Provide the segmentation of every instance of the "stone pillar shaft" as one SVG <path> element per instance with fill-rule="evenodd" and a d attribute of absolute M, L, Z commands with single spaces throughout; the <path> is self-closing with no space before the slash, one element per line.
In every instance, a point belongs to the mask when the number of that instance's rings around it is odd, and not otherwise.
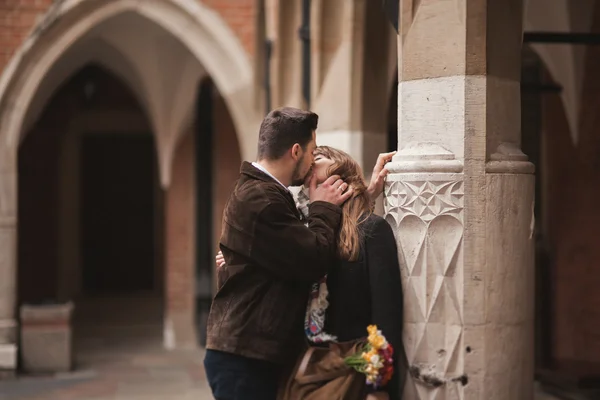
<path fill-rule="evenodd" d="M 379 8 L 364 0 L 313 0 L 311 4 L 312 11 L 311 22 L 312 103 L 311 108 L 320 115 L 317 139 L 317 144 L 333 146 L 350 154 L 369 173 L 377 158 L 378 154 L 386 150 L 387 130 L 387 105 L 389 101 L 390 74 L 388 70 L 390 65 L 395 69 L 396 55 L 389 51 L 395 44 L 395 34 Z"/>
<path fill-rule="evenodd" d="M 16 226 L 17 220 L 16 215 L 16 164 L 14 155 L 7 148 L 0 149 L 0 377 L 6 371 L 13 371 L 16 367 L 16 353 L 17 325 L 15 320 L 17 279 L 16 274 L 17 233 Z"/>
<path fill-rule="evenodd" d="M 522 29 L 522 0 L 489 1 L 485 0 L 400 0 L 399 72 L 399 150 L 391 164 L 386 191 L 386 219 L 395 227 L 403 279 L 405 306 L 405 344 L 410 370 L 405 389 L 406 399 L 533 399 L 533 203 L 534 185 L 533 166 L 520 150 L 520 60 Z"/>

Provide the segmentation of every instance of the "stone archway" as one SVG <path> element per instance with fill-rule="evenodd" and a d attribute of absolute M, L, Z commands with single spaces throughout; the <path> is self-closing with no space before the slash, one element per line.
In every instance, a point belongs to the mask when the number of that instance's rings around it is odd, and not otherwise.
<path fill-rule="evenodd" d="M 46 104 L 40 116 L 25 136 L 18 149 L 18 255 L 17 260 L 18 306 L 45 301 L 74 302 L 75 310 L 72 321 L 75 362 L 80 366 L 89 365 L 94 355 L 109 352 L 112 346 L 130 347 L 143 342 L 146 348 L 160 347 L 164 314 L 165 271 L 163 259 L 163 192 L 160 187 L 156 153 L 156 137 L 143 107 L 125 81 L 99 64 L 86 64 L 63 82 Z"/>
<path fill-rule="evenodd" d="M 189 52 L 199 67 L 192 62 L 183 71 L 188 77 L 199 78 L 205 75 L 211 76 L 229 111 L 237 133 L 242 159 L 248 159 L 254 156 L 257 131 L 260 115 L 254 105 L 252 68 L 242 46 L 215 12 L 194 0 L 152 1 L 117 0 L 109 2 L 100 2 L 84 0 L 68 0 L 55 3 L 16 53 L 0 78 L 0 324 L 0 369 L 13 369 L 16 364 L 16 294 L 17 168 L 17 150 L 28 126 L 35 117 L 37 107 L 43 108 L 44 100 L 57 88 L 47 84 L 57 64 L 84 37 L 103 24 L 127 15 L 154 25 L 170 40 Z M 187 110 L 180 112 L 177 120 L 167 120 L 158 111 L 161 107 L 156 98 L 148 95 L 148 87 L 133 78 L 143 72 L 130 63 L 120 61 L 106 67 L 127 80 L 140 101 L 146 108 L 159 144 L 158 155 L 162 187 L 168 187 L 171 179 L 171 170 L 176 146 L 193 122 L 194 113 Z M 186 98 L 178 98 L 171 106 L 175 107 L 187 102 Z M 192 103 L 195 95 L 195 86 L 189 97 Z M 104 52 L 118 54 L 108 46 Z M 82 57 L 81 63 L 91 61 Z M 74 62 L 73 69 L 81 66 Z M 70 71 L 63 71 L 67 77 Z"/>
<path fill-rule="evenodd" d="M 20 137 L 25 114 L 43 78 L 53 65 L 77 39 L 94 27 L 110 18 L 126 12 L 133 12 L 157 24 L 183 44 L 202 64 L 215 83 L 231 111 L 245 158 L 252 158 L 257 134 L 255 129 L 261 118 L 252 105 L 253 77 L 252 68 L 244 50 L 229 29 L 216 13 L 194 0 L 140 2 L 132 0 L 119 0 L 105 3 L 82 0 L 74 0 L 56 3 L 13 58 L 0 79 L 0 114 L 2 121 L 0 128 L 0 140 L 10 148 L 16 146 Z"/>

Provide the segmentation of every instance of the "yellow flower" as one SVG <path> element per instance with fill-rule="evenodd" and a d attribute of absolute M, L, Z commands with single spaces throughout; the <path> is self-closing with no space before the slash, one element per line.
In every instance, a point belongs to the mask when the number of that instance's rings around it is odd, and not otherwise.
<path fill-rule="evenodd" d="M 385 341 L 382 337 L 378 337 L 375 342 L 374 345 L 378 350 L 384 345 Z"/>
<path fill-rule="evenodd" d="M 373 336 L 369 336 L 368 340 L 371 345 L 376 351 L 383 347 L 384 346 L 386 342 L 385 338 L 379 335 L 375 335 Z"/>
<path fill-rule="evenodd" d="M 367 328 L 367 330 L 369 334 L 369 336 L 374 335 L 376 335 L 378 329 L 376 325 L 369 325 Z"/>
<path fill-rule="evenodd" d="M 382 336 L 380 331 L 378 330 L 376 325 L 370 325 L 367 329 L 369 333 L 368 340 L 372 347 L 378 350 L 386 345 L 386 341 L 384 337 Z"/>
<path fill-rule="evenodd" d="M 372 349 L 368 352 L 363 352 L 362 357 L 365 361 L 370 362 L 373 356 L 377 354 L 377 351 L 374 349 Z"/>

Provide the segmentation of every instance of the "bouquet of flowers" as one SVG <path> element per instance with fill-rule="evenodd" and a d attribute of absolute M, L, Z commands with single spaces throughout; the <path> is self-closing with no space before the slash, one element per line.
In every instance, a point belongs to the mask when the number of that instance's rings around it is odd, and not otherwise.
<path fill-rule="evenodd" d="M 357 371 L 366 375 L 366 382 L 376 390 L 381 387 L 386 385 L 392 377 L 394 371 L 393 364 L 393 355 L 394 351 L 392 345 L 388 343 L 386 339 L 376 325 L 370 325 L 367 329 L 369 334 L 366 342 L 360 351 L 348 357 L 344 360 L 347 365 L 353 368 Z"/>

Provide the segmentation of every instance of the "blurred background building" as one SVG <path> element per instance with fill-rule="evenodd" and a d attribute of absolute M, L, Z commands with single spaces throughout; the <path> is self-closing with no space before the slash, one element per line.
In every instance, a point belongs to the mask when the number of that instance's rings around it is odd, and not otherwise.
<path fill-rule="evenodd" d="M 47 301 L 76 302 L 74 327 L 83 349 L 103 337 L 125 342 L 146 336 L 161 341 L 167 349 L 202 346 L 204 322 L 214 288 L 214 255 L 218 244 L 221 212 L 239 171 L 240 160 L 254 160 L 259 122 L 269 109 L 285 105 L 311 109 L 320 114 L 318 144 L 329 144 L 351 153 L 369 173 L 380 151 L 404 150 L 394 162 L 399 177 L 410 162 L 426 163 L 412 172 L 427 173 L 419 182 L 435 181 L 435 173 L 464 173 L 460 207 L 460 243 L 452 257 L 457 259 L 460 281 L 451 285 L 460 304 L 459 322 L 449 322 L 447 316 L 440 331 L 446 342 L 455 340 L 460 355 L 447 354 L 442 370 L 471 371 L 471 382 L 456 392 L 467 394 L 496 385 L 487 381 L 503 371 L 496 340 L 483 334 L 481 351 L 470 351 L 469 282 L 481 281 L 485 290 L 494 291 L 494 272 L 481 266 L 482 278 L 472 266 L 494 256 L 502 266 L 509 253 L 526 254 L 513 264 L 526 275 L 506 278 L 502 296 L 515 296 L 516 308 L 535 306 L 535 364 L 539 379 L 557 382 L 564 375 L 576 384 L 600 372 L 600 4 L 593 0 L 505 0 L 497 4 L 485 0 L 400 0 L 400 18 L 393 18 L 398 8 L 391 0 L 0 0 L 0 369 L 13 370 L 18 366 L 18 306 Z M 467 183 L 495 173 L 490 162 L 526 162 L 519 146 L 536 167 L 534 223 L 529 208 L 528 179 L 477 199 L 475 187 Z M 507 356 L 505 362 L 519 361 L 520 380 L 532 382 L 533 349 L 525 341 L 530 330 L 525 319 L 516 347 L 532 357 Z M 494 222 L 487 213 L 475 217 L 478 205 L 492 205 L 513 217 Z M 510 318 L 495 317 L 486 299 L 476 308 L 486 321 L 510 324 Z M 484 142 L 485 169 L 478 173 L 472 149 Z M 403 83 L 428 86 L 440 96 L 431 99 Z M 409 238 L 399 236 L 400 257 L 406 257 Z M 532 175 L 528 167 L 501 171 L 503 174 Z M 527 256 L 527 240 L 535 241 L 535 278 L 533 258 Z M 498 222 L 495 233 L 473 224 Z M 409 359 L 433 357 L 412 348 Z M 469 83 L 469 76 L 487 77 L 481 86 Z M 391 179 L 387 198 L 401 193 Z M 436 170 L 437 161 L 462 167 Z M 399 219 L 388 199 L 388 220 Z M 493 249 L 477 259 L 477 245 Z M 523 240 L 524 251 L 505 244 Z M 453 327 L 459 326 L 460 338 L 450 339 Z M 513 198 L 494 200 L 513 189 Z M 463 77 L 454 83 L 434 79 Z M 437 289 L 426 287 L 419 298 Z"/>

